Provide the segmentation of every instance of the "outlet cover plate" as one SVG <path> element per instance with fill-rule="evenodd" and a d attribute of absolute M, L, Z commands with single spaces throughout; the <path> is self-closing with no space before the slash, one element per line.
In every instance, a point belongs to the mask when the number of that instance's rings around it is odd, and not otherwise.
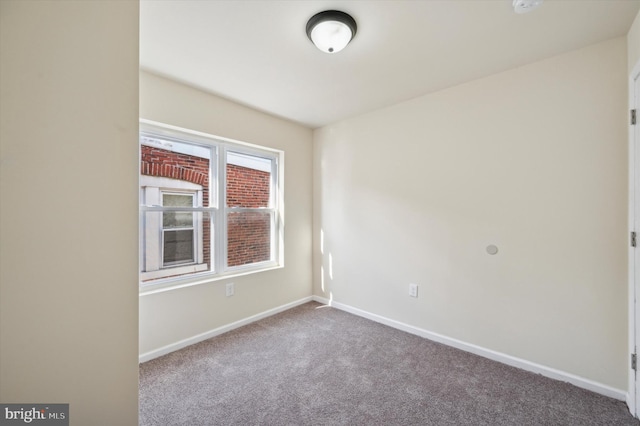
<path fill-rule="evenodd" d="M 412 297 L 417 298 L 418 296 L 418 285 L 416 284 L 410 283 L 409 286 L 409 296 Z"/>

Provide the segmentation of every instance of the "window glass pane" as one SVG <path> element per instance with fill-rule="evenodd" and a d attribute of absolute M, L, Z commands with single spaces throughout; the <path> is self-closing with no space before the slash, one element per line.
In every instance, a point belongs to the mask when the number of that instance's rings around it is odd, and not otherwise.
<path fill-rule="evenodd" d="M 194 263 L 194 247 L 195 243 L 194 236 L 194 229 L 188 230 L 165 230 L 163 233 L 163 262 L 165 266 L 170 265 L 189 263 Z"/>
<path fill-rule="evenodd" d="M 270 206 L 271 188 L 271 169 L 273 160 L 266 158 L 234 152 L 228 152 L 227 156 L 226 177 L 227 181 L 226 186 L 226 201 L 228 207 L 234 207 L 257 208 Z"/>
<path fill-rule="evenodd" d="M 178 228 L 193 227 L 193 213 L 189 212 L 163 212 L 163 228 Z"/>
<path fill-rule="evenodd" d="M 163 206 L 172 207 L 194 207 L 193 200 L 193 195 L 189 194 L 168 194 L 164 193 L 163 196 Z"/>
<path fill-rule="evenodd" d="M 232 212 L 228 214 L 227 221 L 227 266 L 232 267 L 271 260 L 271 234 L 272 212 L 251 211 L 249 212 Z"/>
<path fill-rule="evenodd" d="M 193 227 L 193 213 L 187 212 L 165 212 L 163 215 L 163 228 L 178 228 Z M 163 206 L 168 207 L 193 207 L 194 203 L 193 202 L 194 196 L 189 194 L 184 195 L 182 194 L 165 194 L 163 196 Z"/>

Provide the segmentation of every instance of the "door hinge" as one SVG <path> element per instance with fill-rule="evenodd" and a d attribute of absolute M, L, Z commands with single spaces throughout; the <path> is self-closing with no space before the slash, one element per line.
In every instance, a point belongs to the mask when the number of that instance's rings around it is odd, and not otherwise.
<path fill-rule="evenodd" d="M 633 353 L 635 354 L 631 354 L 631 369 L 635 371 L 637 371 L 637 354 Z"/>
<path fill-rule="evenodd" d="M 630 234 L 630 243 L 631 247 L 637 247 L 637 241 L 636 232 L 634 231 L 633 230 Z"/>
<path fill-rule="evenodd" d="M 631 109 L 630 112 L 630 117 L 631 125 L 636 125 L 636 109 Z"/>

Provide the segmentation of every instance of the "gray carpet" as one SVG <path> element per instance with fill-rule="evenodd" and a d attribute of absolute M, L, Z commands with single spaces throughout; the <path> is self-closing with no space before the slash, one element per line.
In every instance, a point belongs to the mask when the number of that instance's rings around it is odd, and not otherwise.
<path fill-rule="evenodd" d="M 639 425 L 622 402 L 452 348 L 316 303 L 309 303 L 140 365 L 140 426 L 206 425 L 567 425 Z"/>

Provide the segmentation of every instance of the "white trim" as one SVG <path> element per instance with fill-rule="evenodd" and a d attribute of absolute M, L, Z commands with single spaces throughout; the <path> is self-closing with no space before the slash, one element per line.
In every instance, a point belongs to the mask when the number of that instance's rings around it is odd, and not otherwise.
<path fill-rule="evenodd" d="M 622 390 L 562 371 L 498 352 L 413 326 L 375 314 L 344 304 L 314 295 L 312 300 L 331 306 L 335 308 L 409 333 L 484 357 L 496 361 L 553 379 L 570 383 L 581 388 L 619 400 L 624 401 L 627 394 Z"/>
<path fill-rule="evenodd" d="M 282 150 L 277 149 L 233 139 L 181 127 L 167 124 L 151 120 L 140 118 L 141 129 L 143 132 L 158 133 L 158 136 L 176 137 L 175 132 L 188 134 L 195 143 L 202 142 L 210 146 L 212 139 L 221 142 L 229 142 L 233 144 L 257 149 L 261 151 L 268 151 L 277 154 L 282 153 Z"/>
<path fill-rule="evenodd" d="M 140 279 L 144 282 L 154 279 L 177 275 L 192 274 L 209 270 L 208 269 L 208 265 L 203 263 L 194 264 L 169 268 L 160 269 L 147 272 L 140 272 Z"/>
<path fill-rule="evenodd" d="M 276 265 L 271 267 L 262 267 L 251 270 L 246 270 L 230 273 L 213 275 L 208 273 L 206 274 L 203 273 L 191 278 L 184 278 L 173 280 L 170 278 L 165 282 L 157 284 L 149 284 L 145 285 L 143 282 L 140 287 L 139 296 L 141 297 L 164 292 L 176 290 L 193 286 L 207 284 L 226 279 L 232 279 L 238 277 L 280 269 L 284 267 L 283 265 Z"/>
<path fill-rule="evenodd" d="M 285 311 L 295 307 L 312 301 L 312 297 L 310 296 L 263 312 L 235 322 L 214 329 L 191 337 L 139 355 L 139 363 L 143 363 L 178 350 L 238 328 Z"/>

